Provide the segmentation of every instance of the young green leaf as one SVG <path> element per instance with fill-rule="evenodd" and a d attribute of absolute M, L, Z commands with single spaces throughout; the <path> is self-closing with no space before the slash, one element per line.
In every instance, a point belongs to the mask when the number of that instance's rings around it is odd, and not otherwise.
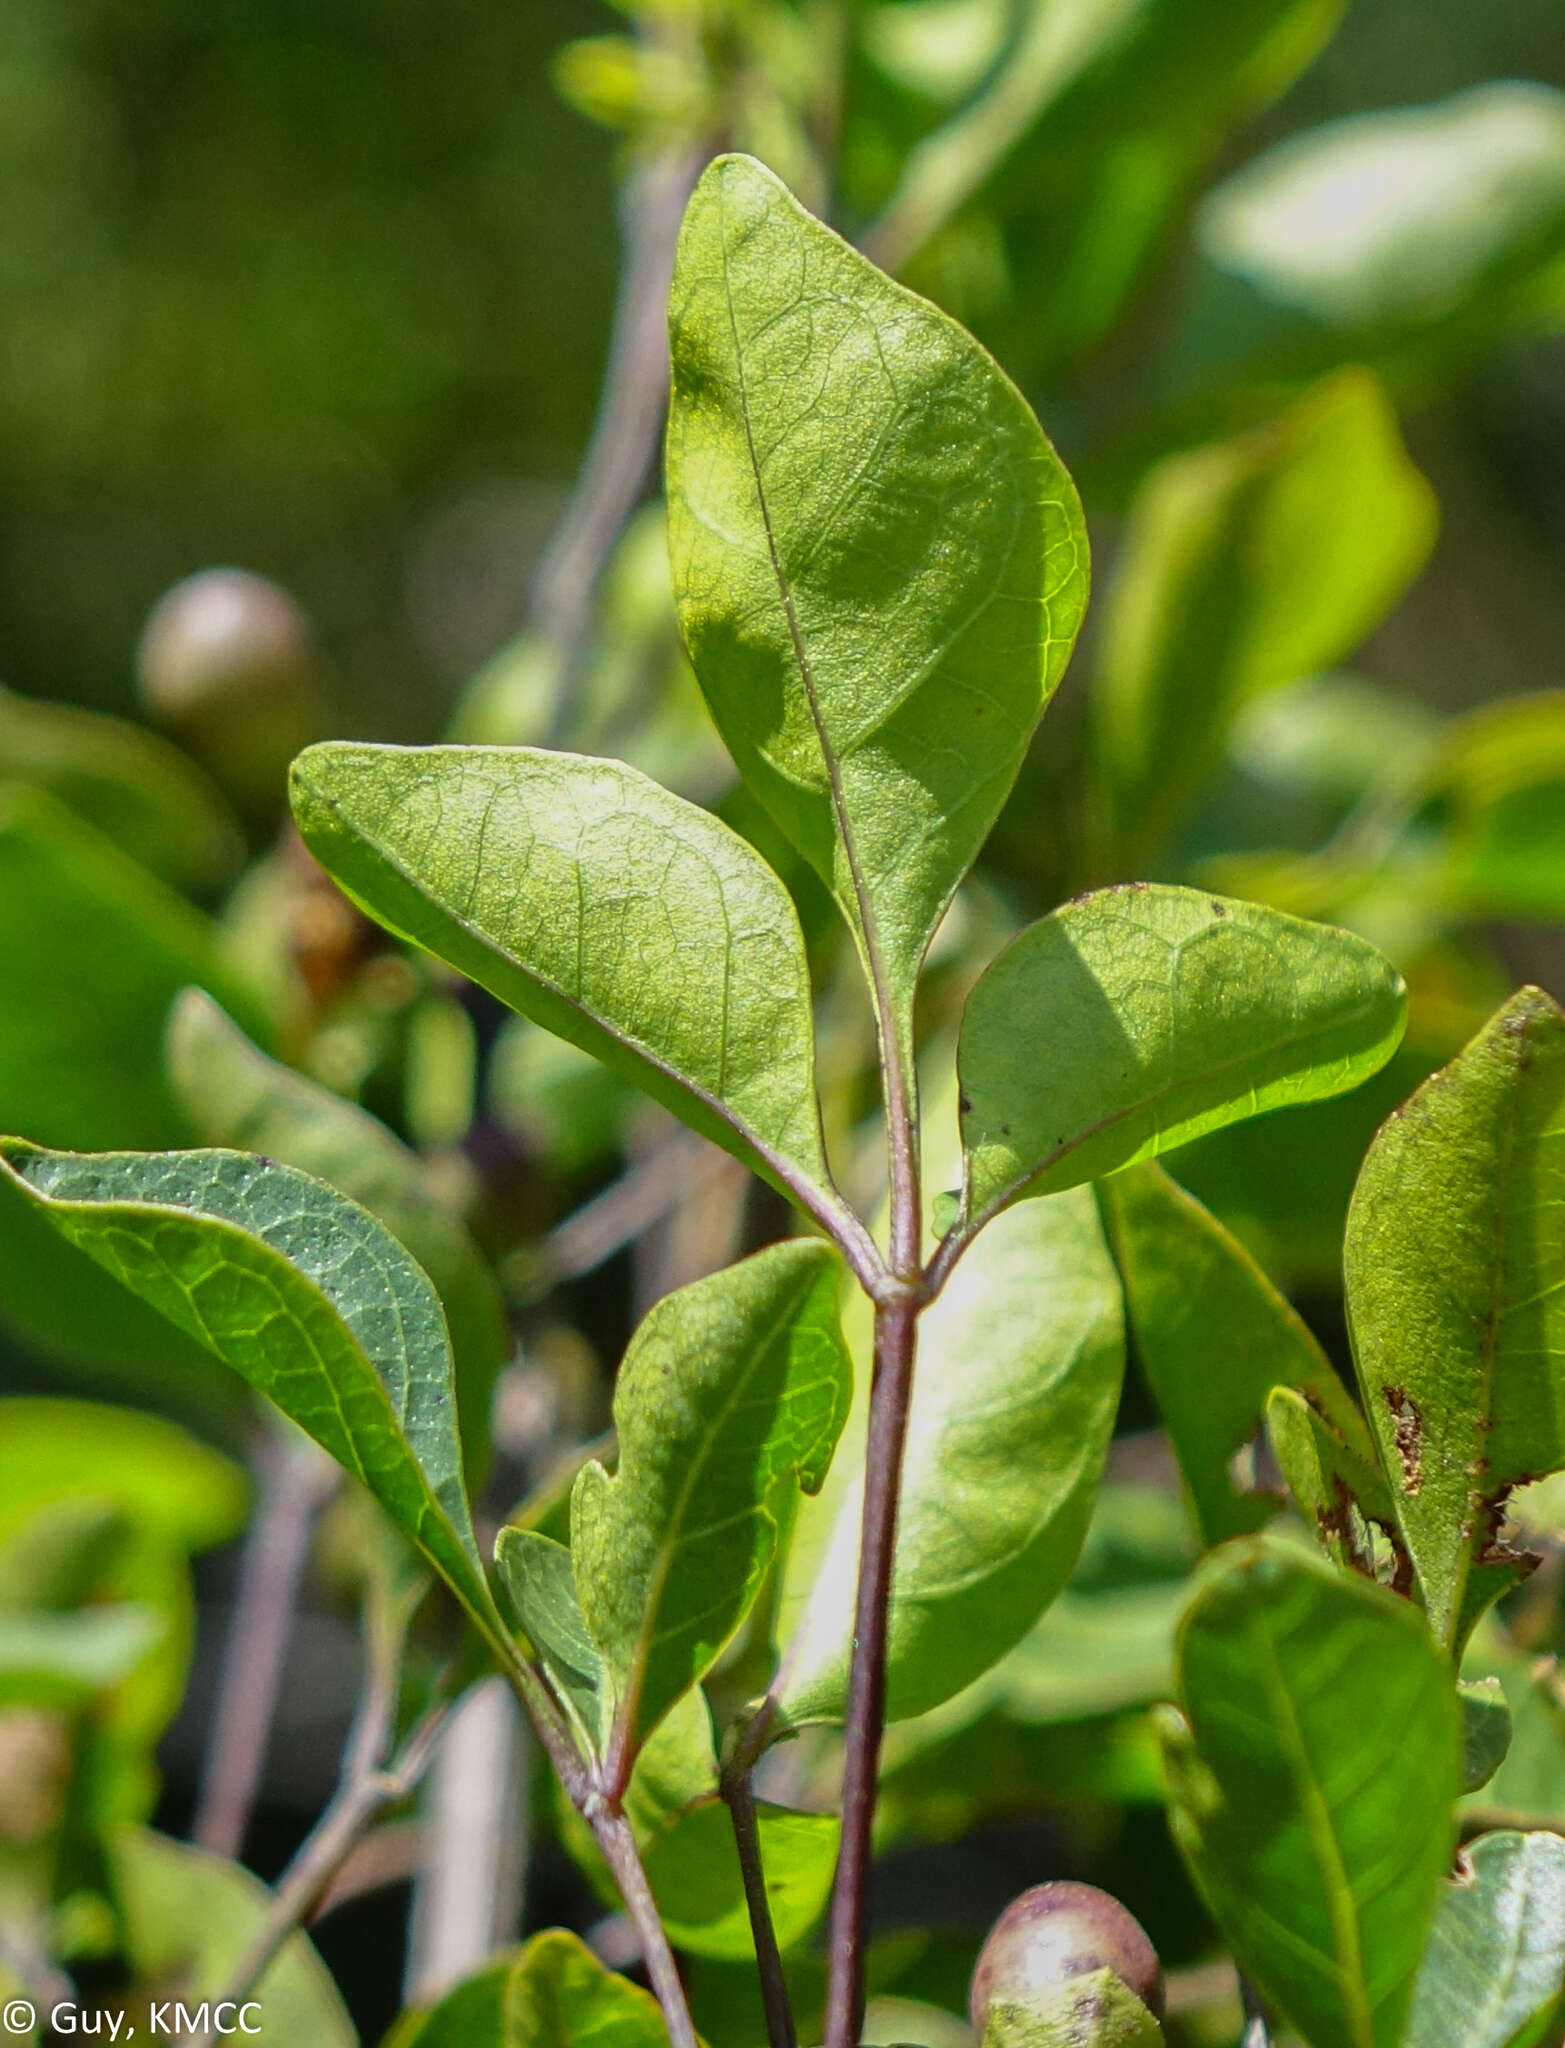
<path fill-rule="evenodd" d="M 56 1230 L 268 1396 L 375 1496 L 396 1524 L 422 1549 L 490 1636 L 507 1645 L 475 1545 L 463 1485 L 448 1340 L 434 1287 L 383 1225 L 331 1188 L 293 1168 L 233 1152 L 56 1154 L 11 1139 L 0 1144 L 0 1166 Z"/>
<path fill-rule="evenodd" d="M 1360 1418 L 1352 1445 L 1300 1391 L 1287 1385 L 1273 1388 L 1265 1408 L 1266 1437 L 1300 1514 L 1311 1527 L 1326 1554 L 1339 1564 L 1374 1575 L 1376 1529 L 1390 1542 L 1396 1541 L 1396 1519 L 1390 1491 L 1372 1448 L 1364 1455 L 1364 1426 Z M 1406 1574 L 1406 1553 L 1399 1551 L 1399 1567 Z"/>
<path fill-rule="evenodd" d="M 1480 1837 L 1467 1850 L 1468 1869 L 1442 1886 L 1417 1980 L 1406 2038 L 1409 2048 L 1541 2048 L 1556 2039 L 1565 1997 L 1565 1840 L 1555 1834 L 1501 1832 Z"/>
<path fill-rule="evenodd" d="M 605 1752 L 612 1715 L 612 1692 L 601 1653 L 593 1642 L 582 1616 L 568 1547 L 532 1529 L 508 1527 L 501 1531 L 496 1546 L 496 1562 L 514 1613 L 561 1704 L 566 1708 L 584 1758 L 601 1758 Z"/>
<path fill-rule="evenodd" d="M 1231 1460 L 1258 1428 L 1269 1392 L 1278 1385 L 1301 1389 L 1367 1462 L 1374 1454 L 1363 1420 L 1311 1333 L 1247 1253 L 1203 1206 L 1150 1160 L 1099 1184 L 1098 1197 L 1124 1288 L 1136 1348 L 1174 1445 L 1207 1544 L 1256 1530 L 1276 1509 L 1273 1497 L 1237 1489 L 1230 1475 Z"/>
<path fill-rule="evenodd" d="M 1496 1675 L 1479 1679 L 1458 1681 L 1457 1690 L 1463 1726 L 1463 1792 L 1470 1795 L 1488 1785 L 1505 1760 L 1513 1737 L 1513 1718 L 1501 1680 Z"/>
<path fill-rule="evenodd" d="M 931 932 L 994 822 L 1069 653 L 1086 599 L 1088 543 L 1074 488 L 1018 391 L 958 324 L 887 277 L 799 206 L 774 176 L 753 160 L 730 155 L 708 167 L 685 215 L 671 296 L 673 391 L 668 440 L 670 543 L 681 628 L 706 699 L 746 780 L 839 898 L 905 1046 L 913 985 Z"/>
<path fill-rule="evenodd" d="M 904 1466 L 889 1636 L 888 1710 L 895 1718 L 924 1712 L 968 1685 L 1018 1642 L 1065 1584 L 1082 1545 L 1118 1403 L 1125 1352 L 1120 1291 L 1090 1194 L 1021 1204 L 984 1233 L 923 1319 Z M 820 1501 L 803 1508 L 789 1555 L 782 1621 L 785 1652 L 781 1713 L 791 1723 L 840 1719 L 845 1704 L 862 1507 L 860 1461 L 843 1458 Z"/>
<path fill-rule="evenodd" d="M 1207 1903 L 1241 1966 L 1314 2048 L 1397 2048 L 1437 1888 L 1455 1843 L 1451 1799 L 1460 1782 L 1460 1722 L 1448 1672 L 1422 1618 L 1405 1600 L 1271 1539 L 1242 1539 L 1215 1554 L 1180 1629 L 1178 1697 L 1184 1718 L 1169 1708 L 1162 1718 L 1173 1832 Z"/>
<path fill-rule="evenodd" d="M 293 766 L 292 795 L 296 822 L 310 849 L 346 891 L 389 929 L 438 955 L 522 1013 L 625 1074 L 684 1120 L 817 1209 L 832 1206 L 814 1089 L 812 999 L 798 918 L 781 880 L 751 848 L 719 820 L 620 763 L 524 748 L 397 748 L 343 743 L 310 747 Z"/>
<path fill-rule="evenodd" d="M 494 1381 L 509 1349 L 503 1304 L 494 1280 L 467 1231 L 428 1193 L 421 1161 L 375 1117 L 332 1091 L 269 1058 L 249 1041 L 206 992 L 189 988 L 179 997 L 168 1023 L 167 1060 L 172 1089 L 205 1145 L 246 1150 L 317 1175 L 379 1218 L 415 1259 L 439 1293 L 450 1336 L 457 1402 L 469 1472 L 482 1458 Z"/>
<path fill-rule="evenodd" d="M 1400 1526 L 1436 1636 L 1456 1648 L 1477 1614 L 1468 1589 L 1476 1573 L 1517 1564 L 1497 1540 L 1509 1489 L 1565 1466 L 1565 1014 L 1539 989 L 1523 989 L 1510 999 L 1451 1064 L 1429 1079 L 1383 1127 L 1364 1164 L 1350 1208 L 1345 1253 L 1349 1319 L 1364 1401 L 1393 1489 Z M 1501 1584 L 1480 1588 L 1491 1599 Z"/>
<path fill-rule="evenodd" d="M 647 1992 L 607 1970 L 573 1934 L 550 1929 L 457 1987 L 429 2011 L 406 2013 L 387 2038 L 384 2048 L 599 2048 L 667 2048 L 668 2037 L 655 1999 Z"/>
<path fill-rule="evenodd" d="M 1021 1194 L 1047 1193 L 1095 1179 L 1240 1119 L 1343 1092 L 1376 1071 L 1396 1049 L 1405 1023 L 1402 980 L 1374 947 L 1351 933 L 1189 889 L 1137 884 L 1103 890 L 1076 900 L 1023 931 L 986 970 L 967 1001 L 959 1052 L 966 1155 L 965 1220 L 969 1232 Z"/>
<path fill-rule="evenodd" d="M 826 1245 L 802 1240 L 783 1243 L 663 1299 L 639 1326 L 621 1368 L 613 1401 L 620 1453 L 615 1477 L 595 1462 L 584 1467 L 572 1491 L 571 1546 L 577 1590 L 589 1633 L 601 1651 L 616 1693 L 609 1775 L 619 1776 L 660 1717 L 706 1672 L 753 1600 L 776 1547 L 776 1490 L 795 1483 L 814 1493 L 825 1477 L 851 1398 L 851 1370 L 838 1323 L 839 1264 Z"/>
<path fill-rule="evenodd" d="M 1158 846 L 1221 755 L 1225 730 L 1246 699 L 1339 662 L 1389 610 L 1428 558 L 1438 519 L 1434 493 L 1404 451 L 1393 407 L 1372 373 L 1350 368 L 1323 381 L 1275 420 L 1235 440 L 1172 456 L 1151 473 L 1132 507 L 1122 565 L 1108 599 L 1093 687 L 1099 746 L 1124 864 L 1134 873 Z"/>

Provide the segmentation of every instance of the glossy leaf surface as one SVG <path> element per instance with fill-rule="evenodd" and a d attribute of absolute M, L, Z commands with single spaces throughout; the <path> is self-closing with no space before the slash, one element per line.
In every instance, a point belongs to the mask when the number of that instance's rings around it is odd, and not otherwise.
<path fill-rule="evenodd" d="M 453 1990 L 428 2012 L 406 2014 L 389 2036 L 384 2048 L 667 2048 L 667 2036 L 656 2002 L 649 1993 L 608 1971 L 575 1936 L 562 1930 L 549 1930 Z"/>
<path fill-rule="evenodd" d="M 1189 889 L 1131 884 L 1082 897 L 1028 928 L 990 965 L 968 998 L 959 1051 L 966 1167 L 965 1212 L 973 1225 L 1023 1193 L 1044 1193 L 1086 1182 L 1259 1112 L 1341 1093 L 1377 1070 L 1394 1051 L 1404 1029 L 1405 997 L 1400 978 L 1374 947 L 1350 933 Z"/>
<path fill-rule="evenodd" d="M 54 1228 L 270 1398 L 376 1496 L 396 1524 L 423 1549 L 485 1628 L 498 1626 L 471 1530 L 463 1485 L 446 1328 L 433 1286 L 382 1225 L 333 1189 L 293 1168 L 232 1152 L 79 1155 L 48 1152 L 13 1141 L 0 1152 L 0 1162 Z"/>
<path fill-rule="evenodd" d="M 312 851 L 345 890 L 385 926 L 439 956 L 521 1012 L 621 1071 L 698 1129 L 776 1180 L 788 1172 L 820 1186 L 827 1180 L 814 1092 L 811 997 L 798 916 L 781 882 L 760 856 L 718 820 L 620 763 L 524 748 L 400 748 L 328 743 L 308 750 L 293 766 L 295 820 Z"/>
<path fill-rule="evenodd" d="M 1123 1367 L 1123 1323 L 1119 1287 L 1090 1194 L 1021 1204 L 985 1231 L 923 1318 L 905 1461 L 890 1625 L 889 1710 L 896 1717 L 924 1712 L 973 1681 L 1024 1635 L 1068 1579 L 1083 1540 L 1117 1407 Z M 839 1719 L 845 1699 L 861 1519 L 860 1459 L 844 1454 L 825 1494 L 802 1509 L 788 1563 L 781 1629 L 789 1648 L 781 1710 L 794 1722 Z"/>
<path fill-rule="evenodd" d="M 779 1488 L 796 1483 L 813 1493 L 824 1480 L 851 1399 L 851 1371 L 838 1324 L 839 1263 L 825 1245 L 803 1240 L 784 1243 L 663 1299 L 639 1326 L 620 1371 L 613 1400 L 620 1458 L 613 1478 L 596 1462 L 582 1469 L 572 1495 L 571 1548 L 581 1609 L 615 1688 L 614 1744 L 630 1754 L 672 1704 L 707 1671 L 751 1602 L 775 1550 Z"/>
<path fill-rule="evenodd" d="M 1503 1502 L 1513 1484 L 1565 1467 L 1565 1013 L 1539 989 L 1524 989 L 1510 999 L 1454 1062 L 1429 1079 L 1383 1127 L 1364 1164 L 1350 1209 L 1345 1252 L 1349 1315 L 1365 1406 L 1393 1487 L 1400 1524 L 1437 1637 L 1454 1644 L 1473 1617 L 1466 1597 L 1472 1572 L 1509 1561 L 1496 1547 Z"/>
<path fill-rule="evenodd" d="M 1565 1999 L 1565 1840 L 1555 1834 L 1501 1832 L 1480 1837 L 1467 1848 L 1468 1873 L 1442 1886 L 1415 1990 L 1407 2038 L 1419 2048 L 1544 2048 Z"/>
<path fill-rule="evenodd" d="M 183 992 L 169 1021 L 168 1066 L 173 1089 L 205 1145 L 249 1151 L 316 1175 L 379 1218 L 426 1272 L 440 1296 L 451 1341 L 458 1409 L 470 1461 L 487 1439 L 487 1413 L 496 1375 L 510 1347 L 498 1287 L 465 1228 L 429 1194 L 421 1160 L 372 1114 L 260 1052 L 203 990 Z"/>
<path fill-rule="evenodd" d="M 1258 1428 L 1268 1395 L 1280 1384 L 1304 1391 L 1366 1460 L 1374 1455 L 1362 1420 L 1315 1338 L 1250 1257 L 1213 1216 L 1151 1161 L 1108 1179 L 1098 1190 L 1110 1243 L 1124 1284 L 1136 1351 L 1168 1428 L 1207 1544 L 1255 1530 L 1275 1512 L 1275 1498 L 1237 1489 L 1230 1475 L 1230 1462 Z"/>
<path fill-rule="evenodd" d="M 1245 1539 L 1215 1554 L 1180 1630 L 1178 1696 L 1184 1718 L 1166 1709 L 1163 1724 L 1174 1836 L 1238 1962 L 1314 2048 L 1397 2048 L 1435 1896 L 1454 1843 L 1450 1801 L 1460 1782 L 1460 1720 L 1444 1662 L 1416 1610 L 1392 1594 L 1269 1539 Z"/>
<path fill-rule="evenodd" d="M 670 541 L 681 628 L 708 703 L 746 780 L 835 893 L 868 952 L 879 957 L 904 1030 L 917 966 L 942 910 L 987 835 L 1069 653 L 1086 599 L 1087 545 L 1076 493 L 1023 399 L 981 347 L 948 317 L 890 280 L 802 209 L 772 175 L 747 157 L 724 157 L 707 169 L 685 216 L 671 297 L 673 397 L 668 440 Z"/>

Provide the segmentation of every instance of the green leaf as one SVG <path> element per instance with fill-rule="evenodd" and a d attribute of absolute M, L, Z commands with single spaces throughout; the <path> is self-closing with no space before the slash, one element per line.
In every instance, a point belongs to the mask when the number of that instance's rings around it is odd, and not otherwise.
<path fill-rule="evenodd" d="M 383 1222 L 428 1275 L 441 1299 L 451 1340 L 457 1401 L 470 1473 L 487 1441 L 488 1412 L 495 1379 L 509 1349 L 503 1304 L 495 1282 L 467 1231 L 429 1194 L 421 1162 L 375 1116 L 261 1053 L 203 990 L 183 992 L 168 1023 L 168 1068 L 175 1093 L 206 1145 L 249 1151 L 304 1170 L 330 1183 Z"/>
<path fill-rule="evenodd" d="M 1565 1840 L 1556 1834 L 1502 1832 L 1481 1837 L 1467 1849 L 1467 1870 L 1443 1884 L 1418 1977 L 1406 2039 L 1417 2048 L 1540 2048 L 1557 2037 L 1565 1979 Z"/>
<path fill-rule="evenodd" d="M 24 1705 L 53 1708 L 78 1707 L 125 1680 L 157 1645 L 164 1632 L 163 1618 L 153 1609 L 129 1603 L 88 1607 L 66 1613 L 0 1611 L 0 1708 Z"/>
<path fill-rule="evenodd" d="M 1512 1715 L 1501 1681 L 1496 1675 L 1457 1683 L 1457 1692 L 1462 1714 L 1463 1738 L 1463 1793 L 1472 1794 L 1490 1782 L 1506 1757 L 1512 1738 Z"/>
<path fill-rule="evenodd" d="M 983 2048 L 1162 2048 L 1164 2033 L 1147 2007 L 1108 1967 L 1075 1977 L 1048 1996 L 1026 2006 L 998 2004 L 989 2008 L 983 2034 Z"/>
<path fill-rule="evenodd" d="M 433 952 L 521 1012 L 634 1080 L 657 1100 L 780 1186 L 828 1186 L 813 1080 L 813 1020 L 803 944 L 792 902 L 774 872 L 730 828 L 621 763 L 521 748 L 403 748 L 333 744 L 309 748 L 293 766 L 294 815 L 307 844 L 342 887 L 387 928 Z"/>
<path fill-rule="evenodd" d="M 1118 1406 L 1124 1353 L 1120 1291 L 1091 1195 L 1022 1204 L 983 1234 L 920 1322 L 919 1349 L 904 1463 L 889 1638 L 888 1710 L 894 1718 L 922 1713 L 970 1683 L 1020 1640 L 1065 1584 L 1082 1544 Z M 791 1723 L 840 1719 L 845 1703 L 861 1519 L 861 1459 L 843 1456 L 822 1500 L 803 1508 L 788 1559 L 781 1627 L 787 1650 L 780 1710 Z"/>
<path fill-rule="evenodd" d="M 1367 1462 L 1374 1453 L 1361 1417 L 1314 1337 L 1246 1252 L 1210 1214 L 1154 1163 L 1148 1162 L 1101 1183 L 1098 1190 L 1108 1236 L 1120 1271 L 1137 1356 L 1150 1382 L 1208 1545 L 1255 1530 L 1276 1511 L 1273 1497 L 1237 1489 L 1230 1475 L 1230 1462 L 1257 1430 L 1270 1392 L 1279 1385 L 1302 1390 Z"/>
<path fill-rule="evenodd" d="M 720 1960 L 753 1960 L 755 1951 L 730 1816 L 724 1804 L 711 1800 L 690 1809 L 659 1837 L 646 1856 L 647 1873 L 666 1932 L 676 1947 L 693 1955 Z M 795 1811 L 758 1801 L 757 1820 L 768 1902 L 779 1947 L 785 1951 L 801 1943 L 820 1919 L 831 1891 L 839 1845 L 840 1825 L 833 1814 Z"/>
<path fill-rule="evenodd" d="M 1393 606 L 1429 556 L 1438 522 L 1435 494 L 1405 453 L 1393 408 L 1370 372 L 1343 371 L 1310 391 L 1278 419 L 1239 438 L 1171 457 L 1152 471 L 1132 506 L 1121 564 L 1105 610 L 1092 692 L 1098 743 L 1125 866 L 1134 872 L 1154 853 L 1221 756 L 1226 729 L 1246 699 L 1330 666 L 1351 651 Z"/>
<path fill-rule="evenodd" d="M 428 1556 L 493 1640 L 508 1648 L 477 1552 L 463 1488 L 449 1349 L 439 1301 L 430 1282 L 381 1223 L 326 1185 L 291 1167 L 232 1152 L 80 1155 L 53 1153 L 12 1140 L 0 1145 L 0 1165 L 58 1231 L 269 1397 L 378 1499 L 397 1526 Z"/>
<path fill-rule="evenodd" d="M 595 1462 L 583 1467 L 572 1493 L 571 1547 L 580 1606 L 615 1688 L 611 1773 L 618 1771 L 666 1711 L 708 1670 L 754 1598 L 775 1549 L 779 1490 L 796 1482 L 811 1493 L 822 1484 L 850 1402 L 851 1370 L 838 1323 L 839 1262 L 815 1240 L 783 1243 L 663 1299 L 638 1327 L 620 1370 L 613 1403 L 620 1455 L 614 1478 Z"/>
<path fill-rule="evenodd" d="M 179 1142 L 188 1130 L 163 1076 L 161 1046 L 164 1021 L 176 992 L 192 982 L 206 986 L 257 1029 L 256 1004 L 220 963 L 216 926 L 46 792 L 14 785 L 0 790 L 0 954 L 7 968 L 0 984 L 0 1130 L 22 1131 L 43 1143 L 77 1147 L 156 1146 Z"/>
<path fill-rule="evenodd" d="M 264 1924 L 273 1904 L 272 1893 L 238 1864 L 148 1831 L 128 1828 L 115 1838 L 112 1859 L 129 1961 L 140 1984 L 159 2002 L 181 1995 L 189 2008 L 226 1992 L 234 1969 Z M 268 2048 L 308 2042 L 311 2048 L 357 2048 L 358 2038 L 331 1977 L 307 1935 L 294 1932 L 251 1993 L 260 2006 L 258 2039 Z M 130 2007 L 132 2025 L 141 2040 L 155 2032 L 146 1997 L 138 1997 Z"/>
<path fill-rule="evenodd" d="M 208 884 L 229 874 L 243 853 L 239 829 L 213 785 L 189 757 L 146 729 L 68 704 L 35 701 L 0 688 L 0 781 L 16 781 L 47 790 L 136 861 L 175 886 Z"/>
<path fill-rule="evenodd" d="M 1436 1636 L 1455 1648 L 1475 1617 L 1467 1597 L 1474 1568 L 1515 1565 L 1497 1541 L 1509 1489 L 1565 1466 L 1565 1012 L 1540 990 L 1523 989 L 1510 999 L 1451 1064 L 1429 1079 L 1383 1127 L 1363 1165 L 1349 1214 L 1345 1253 L 1349 1319 L 1364 1402 L 1393 1488 L 1400 1526 Z"/>
<path fill-rule="evenodd" d="M 496 1562 L 514 1613 L 561 1704 L 568 1710 L 583 1757 L 601 1757 L 606 1751 L 613 1703 L 612 1690 L 603 1659 L 582 1618 L 569 1548 L 532 1529 L 508 1527 L 501 1530 L 496 1546 Z"/>
<path fill-rule="evenodd" d="M 1239 1965 L 1314 2048 L 1397 2048 L 1429 1917 L 1455 1841 L 1450 1799 L 1460 1780 L 1460 1725 L 1447 1669 L 1422 1619 L 1406 1601 L 1271 1539 L 1243 1539 L 1215 1553 L 1183 1623 L 1179 1647 L 1179 1715 L 1165 1709 L 1163 1723 L 1173 1834 Z"/>
<path fill-rule="evenodd" d="M 969 1230 L 1024 1193 L 1046 1193 L 1095 1179 L 1243 1118 L 1340 1093 L 1375 1072 L 1397 1047 L 1406 1017 L 1402 979 L 1371 945 L 1350 933 L 1189 889 L 1132 884 L 1081 897 L 1023 931 L 988 968 L 968 998 L 959 1051 L 966 1172 L 964 1205 Z"/>
<path fill-rule="evenodd" d="M 685 214 L 671 295 L 673 393 L 668 442 L 670 544 L 681 629 L 710 708 L 747 782 L 837 896 L 907 1039 L 912 988 L 933 928 L 992 826 L 1071 648 L 1086 599 L 1087 542 L 1075 490 L 1023 399 L 979 345 L 943 313 L 890 280 L 804 210 L 759 163 L 730 155 L 708 167 Z"/>
<path fill-rule="evenodd" d="M 427 2012 L 405 2014 L 384 2043 L 384 2048 L 601 2048 L 667 2048 L 667 2034 L 655 1999 L 647 1992 L 605 1969 L 574 1934 L 551 1929 L 458 1987 Z"/>
<path fill-rule="evenodd" d="M 1353 1448 L 1299 1390 L 1284 1386 L 1272 1390 L 1265 1409 L 1267 1439 L 1298 1509 L 1328 1556 L 1336 1563 L 1375 1575 L 1377 1531 L 1386 1541 L 1396 1542 L 1396 1518 L 1389 1489 L 1373 1450 L 1367 1458 L 1358 1444 L 1365 1427 L 1360 1419 Z M 1407 1569 L 1406 1553 L 1401 1551 L 1398 1562 L 1404 1575 Z"/>

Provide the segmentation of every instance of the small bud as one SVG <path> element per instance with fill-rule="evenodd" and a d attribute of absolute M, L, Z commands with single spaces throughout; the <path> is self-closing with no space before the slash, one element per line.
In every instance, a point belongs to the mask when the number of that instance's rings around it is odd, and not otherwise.
<path fill-rule="evenodd" d="M 1091 1885 L 1064 1881 L 1035 1886 L 1021 1894 L 995 1922 L 980 1954 L 971 1987 L 971 2018 L 981 2040 L 991 2006 L 1025 2007 L 1049 2000 L 1071 1981 L 1108 1969 L 1157 2017 L 1163 2016 L 1164 1976 L 1154 1947 L 1136 1919 L 1112 1897 Z"/>
<path fill-rule="evenodd" d="M 136 656 L 141 697 L 149 714 L 189 748 L 247 812 L 265 815 L 278 809 L 284 797 L 288 763 L 321 731 L 323 712 L 323 663 L 311 629 L 289 593 L 265 578 L 233 568 L 211 568 L 184 579 L 165 594 L 148 618 Z"/>

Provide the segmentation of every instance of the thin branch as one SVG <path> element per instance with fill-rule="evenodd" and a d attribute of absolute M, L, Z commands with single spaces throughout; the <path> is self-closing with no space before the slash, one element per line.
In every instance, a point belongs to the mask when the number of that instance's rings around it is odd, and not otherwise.
<path fill-rule="evenodd" d="M 623 1176 L 569 1215 L 544 1240 L 542 1250 L 548 1277 L 556 1282 L 583 1278 L 633 1242 L 644 1230 L 670 1213 L 693 1188 L 704 1184 L 724 1155 L 694 1133 L 677 1128 L 632 1165 Z"/>
<path fill-rule="evenodd" d="M 1268 2017 L 1258 1992 L 1248 1978 L 1240 1974 L 1239 1986 L 1245 2021 L 1239 2048 L 1272 2048 L 1272 2038 Z"/>
<path fill-rule="evenodd" d="M 624 258 L 599 409 L 588 449 L 559 522 L 536 570 L 530 611 L 555 648 L 562 680 L 555 722 L 564 727 L 572 682 L 589 634 L 593 598 L 599 578 L 652 469 L 665 408 L 668 377 L 666 309 L 676 239 L 686 200 L 710 151 L 703 144 L 646 159 L 629 174 L 620 199 Z"/>
<path fill-rule="evenodd" d="M 902 1460 L 913 1381 L 920 1296 L 910 1291 L 899 1299 L 876 1306 L 875 1358 L 869 1410 L 860 1560 L 846 1716 L 841 1846 L 832 1903 L 829 1936 L 830 1977 L 826 2013 L 826 2048 L 858 2048 L 864 2008 L 864 1969 L 868 1937 L 873 1826 L 886 1694 L 888 1624 Z"/>
<path fill-rule="evenodd" d="M 341 1478 L 339 1468 L 307 1439 L 266 1422 L 261 1429 L 257 1459 L 257 1503 L 244 1543 L 224 1651 L 218 1697 L 191 1837 L 199 1847 L 233 1859 L 240 1854 L 248 1822 L 259 1790 L 299 1588 L 315 1518 Z"/>
<path fill-rule="evenodd" d="M 672 2048 L 700 2048 L 679 1973 L 629 1824 L 622 1814 L 610 1811 L 600 1799 L 591 1804 L 585 1815 L 619 1888 L 628 1915 L 640 1940 L 645 1967 L 662 2011 Z"/>
<path fill-rule="evenodd" d="M 754 1793 L 748 1769 L 725 1768 L 720 1788 L 731 1817 L 754 1945 L 770 2048 L 797 2048 L 796 2027 L 767 1894 Z"/>

